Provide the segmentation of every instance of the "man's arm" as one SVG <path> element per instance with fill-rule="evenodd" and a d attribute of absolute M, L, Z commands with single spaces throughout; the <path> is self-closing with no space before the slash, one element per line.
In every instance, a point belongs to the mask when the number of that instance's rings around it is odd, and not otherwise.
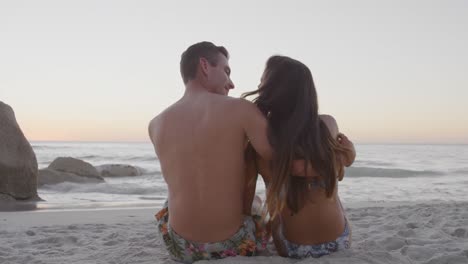
<path fill-rule="evenodd" d="M 149 137 L 153 145 L 156 156 L 159 157 L 158 152 L 158 141 L 160 144 L 160 140 L 157 138 L 161 136 L 159 135 L 158 135 L 160 123 L 160 118 L 159 120 L 158 116 L 151 120 L 148 126 L 148 131 Z"/>
<path fill-rule="evenodd" d="M 256 158 L 256 154 L 251 145 L 248 145 L 245 151 L 246 170 L 245 173 L 246 174 L 244 192 L 244 199 L 243 197 L 244 204 L 243 206 L 245 215 L 251 215 L 252 208 L 252 204 L 255 196 L 257 176 L 257 168 L 255 158 Z"/>
<path fill-rule="evenodd" d="M 263 159 L 257 158 L 258 169 L 258 173 L 262 176 L 265 186 L 268 187 L 269 183 L 271 182 L 272 176 L 272 172 L 270 166 L 270 161 L 267 161 Z"/>
<path fill-rule="evenodd" d="M 151 141 L 153 144 L 155 143 L 154 138 L 154 134 L 155 130 L 157 127 L 159 122 L 157 121 L 159 120 L 158 116 L 156 116 L 150 121 L 148 127 L 148 131 L 149 137 Z"/>
<path fill-rule="evenodd" d="M 319 119 L 323 121 L 328 129 L 332 138 L 337 139 L 339 132 L 338 124 L 337 123 L 334 117 L 330 115 L 319 115 Z"/>
<path fill-rule="evenodd" d="M 284 242 L 281 239 L 280 234 L 279 236 L 279 231 L 281 223 L 279 216 L 276 216 L 271 222 L 272 235 L 274 244 L 279 256 L 286 257 L 288 257 L 287 251 L 284 246 Z"/>
<path fill-rule="evenodd" d="M 273 151 L 270 144 L 268 140 L 267 131 L 268 124 L 266 119 L 256 106 L 252 103 L 244 99 L 240 99 L 240 103 L 239 107 L 242 114 L 240 117 L 245 133 L 251 144 L 255 150 L 263 159 L 268 160 L 272 160 Z"/>
<path fill-rule="evenodd" d="M 346 153 L 341 155 L 341 159 L 343 163 L 344 166 L 349 167 L 354 162 L 356 154 L 355 149 L 353 144 L 344 134 L 339 132 L 338 126 L 336 121 L 333 116 L 329 115 L 320 115 L 319 117 L 326 125 L 330 132 L 331 136 L 339 142 L 343 148 L 347 149 Z"/>
<path fill-rule="evenodd" d="M 338 141 L 343 147 L 347 149 L 347 150 L 346 154 L 341 156 L 342 161 L 344 166 L 348 167 L 352 165 L 355 160 L 356 154 L 355 148 L 353 143 L 347 138 L 347 136 L 341 133 L 339 133 L 338 137 Z"/>
<path fill-rule="evenodd" d="M 351 166 L 355 159 L 356 154 L 355 149 L 353 144 L 344 134 L 340 133 L 337 123 L 333 116 L 329 115 L 319 115 L 319 118 L 324 122 L 328 129 L 332 137 L 338 141 L 342 146 L 348 150 L 345 154 L 341 154 L 340 157 L 343 165 L 347 167 Z M 292 167 L 292 173 L 299 176 L 312 176 L 315 174 L 315 170 L 309 162 L 307 169 L 308 174 L 305 175 L 304 169 L 305 161 L 303 160 L 294 160 Z M 339 175 L 341 179 L 343 175 Z"/>
<path fill-rule="evenodd" d="M 153 144 L 154 142 L 153 143 L 152 132 L 152 122 L 151 120 L 148 126 L 148 134 L 150 139 Z"/>

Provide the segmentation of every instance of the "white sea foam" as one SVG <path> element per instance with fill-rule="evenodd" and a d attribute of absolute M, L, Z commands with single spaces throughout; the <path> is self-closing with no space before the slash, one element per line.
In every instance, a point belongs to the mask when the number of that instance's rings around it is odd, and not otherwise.
<path fill-rule="evenodd" d="M 420 177 L 440 176 L 444 175 L 444 173 L 436 171 L 427 170 L 423 171 L 399 169 L 381 168 L 369 167 L 351 167 L 346 169 L 346 177 L 382 177 L 397 178 Z"/>

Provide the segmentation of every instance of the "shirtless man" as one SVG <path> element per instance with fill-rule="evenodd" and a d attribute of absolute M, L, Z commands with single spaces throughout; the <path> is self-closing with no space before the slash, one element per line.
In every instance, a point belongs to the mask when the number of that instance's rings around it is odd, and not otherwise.
<path fill-rule="evenodd" d="M 229 55 L 226 49 L 206 41 L 190 46 L 182 55 L 180 65 L 181 74 L 185 85 L 185 92 L 181 99 L 169 107 L 151 121 L 149 127 L 149 134 L 160 162 L 163 176 L 168 186 L 168 203 L 156 216 L 158 220 L 158 226 L 171 257 L 177 261 L 190 262 L 202 259 L 214 259 L 237 255 L 255 255 L 260 241 L 253 218 L 244 214 L 244 195 L 246 183 L 245 174 L 246 165 L 244 151 L 248 141 L 262 158 L 270 160 L 272 153 L 267 137 L 267 122 L 255 105 L 246 100 L 225 96 L 235 87 L 230 77 L 231 71 L 228 62 Z"/>

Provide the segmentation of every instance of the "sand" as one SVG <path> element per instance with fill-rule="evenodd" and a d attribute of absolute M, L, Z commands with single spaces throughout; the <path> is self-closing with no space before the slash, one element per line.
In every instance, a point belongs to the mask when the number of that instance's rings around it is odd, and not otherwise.
<path fill-rule="evenodd" d="M 0 263 L 155 263 L 176 263 L 169 259 L 156 231 L 156 224 L 152 217 L 157 208 L 140 208 L 136 209 L 126 209 L 67 211 L 50 210 L 44 211 L 0 212 Z M 317 259 L 293 260 L 276 256 L 238 257 L 215 261 L 202 261 L 197 263 L 464 263 L 468 263 L 468 203 L 433 203 L 427 204 L 399 205 L 395 204 L 366 204 L 345 206 L 353 231 L 352 249 Z"/>

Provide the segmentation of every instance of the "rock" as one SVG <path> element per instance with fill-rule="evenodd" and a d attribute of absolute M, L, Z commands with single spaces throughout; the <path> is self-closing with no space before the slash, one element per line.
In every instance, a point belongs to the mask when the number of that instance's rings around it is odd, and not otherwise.
<path fill-rule="evenodd" d="M 30 144 L 25 137 L 16 120 L 13 109 L 8 105 L 0 101 L 0 194 L 8 195 L 18 200 L 22 200 L 39 199 L 37 192 L 37 181 L 38 167 L 35 154 Z"/>
<path fill-rule="evenodd" d="M 65 182 L 82 183 L 92 183 L 103 182 L 104 180 L 102 177 L 98 176 L 89 177 L 81 176 L 72 173 L 59 171 L 54 170 L 46 168 L 47 169 L 40 169 L 39 172 L 38 182 L 38 186 L 51 185 Z"/>
<path fill-rule="evenodd" d="M 99 175 L 99 173 L 93 165 L 84 161 L 77 159 L 69 157 L 59 157 L 54 160 L 48 167 L 48 168 L 56 171 L 72 173 L 77 175 L 82 176 L 93 178 L 102 179 Z"/>
<path fill-rule="evenodd" d="M 120 164 L 103 164 L 105 165 L 96 166 L 96 168 L 99 172 L 102 177 L 114 177 L 133 176 L 141 176 L 143 173 L 142 169 L 130 165 Z"/>
<path fill-rule="evenodd" d="M 0 192 L 0 202 L 12 202 L 16 200 L 11 196 L 6 194 L 1 194 Z"/>

